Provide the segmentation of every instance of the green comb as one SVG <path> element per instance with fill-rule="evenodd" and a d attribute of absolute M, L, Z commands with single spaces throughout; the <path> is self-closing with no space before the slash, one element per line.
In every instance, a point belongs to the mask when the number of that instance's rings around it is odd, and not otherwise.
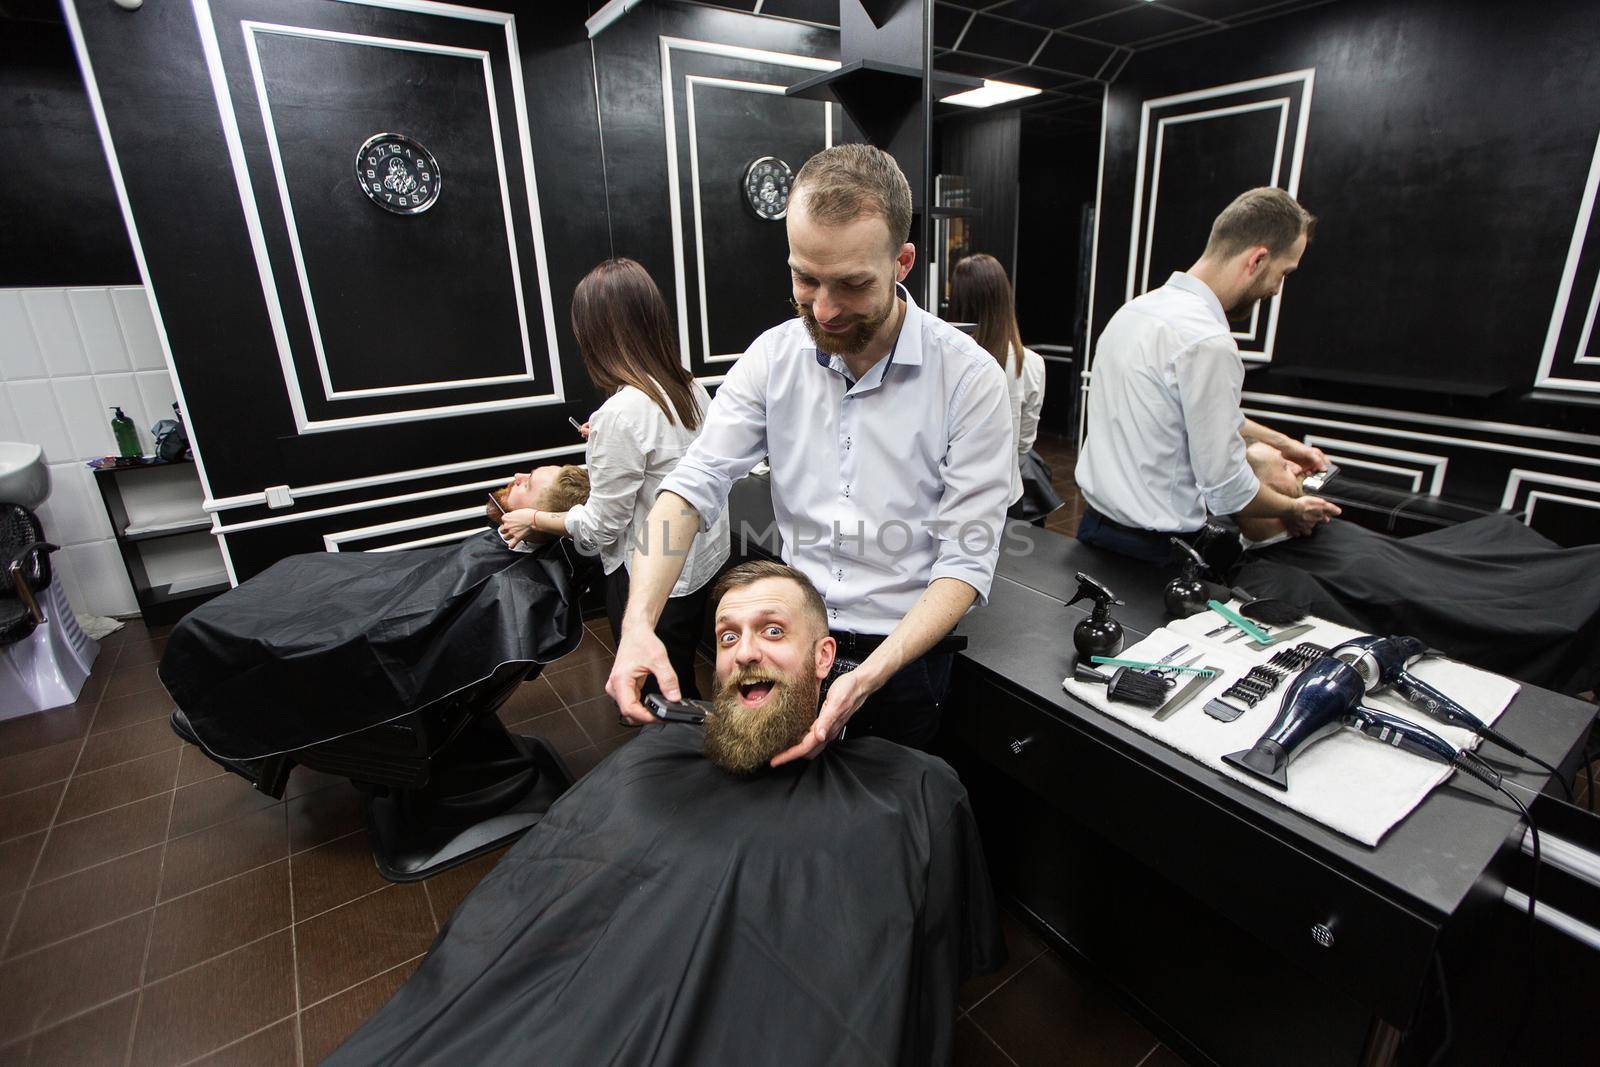
<path fill-rule="evenodd" d="M 1155 670 L 1212 675 L 1219 673 L 1212 668 L 1204 667 L 1185 666 L 1101 656 L 1091 656 L 1091 663 L 1127 667 L 1140 670 Z"/>
<path fill-rule="evenodd" d="M 1265 631 L 1217 600 L 1213 599 L 1207 602 L 1209 608 L 1228 622 L 1242 630 L 1255 640 L 1264 644 L 1270 643 L 1270 635 Z"/>

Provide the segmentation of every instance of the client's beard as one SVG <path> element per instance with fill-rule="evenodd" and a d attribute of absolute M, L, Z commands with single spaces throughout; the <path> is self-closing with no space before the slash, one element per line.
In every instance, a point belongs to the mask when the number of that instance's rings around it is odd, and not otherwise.
<path fill-rule="evenodd" d="M 735 671 L 716 688 L 712 709 L 704 725 L 704 754 L 712 763 L 734 775 L 751 775 L 767 767 L 772 757 L 800 742 L 817 718 L 820 681 L 814 674 L 787 676 L 751 669 Z M 772 680 L 774 688 L 763 705 L 746 709 L 739 701 L 739 685 Z"/>
<path fill-rule="evenodd" d="M 878 315 L 853 324 L 845 333 L 832 334 L 823 330 L 809 308 L 791 300 L 792 305 L 798 317 L 803 321 L 809 334 L 819 350 L 830 355 L 848 356 L 857 354 L 863 351 L 895 310 L 896 301 L 892 298 Z"/>

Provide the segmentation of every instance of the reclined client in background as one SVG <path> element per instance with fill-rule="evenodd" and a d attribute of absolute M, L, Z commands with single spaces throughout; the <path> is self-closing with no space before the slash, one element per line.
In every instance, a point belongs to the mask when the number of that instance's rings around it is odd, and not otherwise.
<path fill-rule="evenodd" d="M 188 614 L 171 635 L 158 672 L 181 710 L 183 735 L 202 743 L 214 757 L 232 761 L 252 760 L 313 745 L 379 725 L 432 703 L 513 664 L 545 664 L 573 650 L 583 635 L 578 600 L 593 578 L 594 566 L 570 545 L 539 545 L 526 555 L 509 552 L 497 532 L 480 532 L 454 543 L 389 552 L 311 552 L 285 558 Z M 586 498 L 588 485 L 583 468 L 551 466 L 515 476 L 499 493 L 569 506 Z"/>
<path fill-rule="evenodd" d="M 1232 576 L 1233 582 L 1256 597 L 1280 597 L 1307 608 L 1315 615 L 1372 633 L 1411 634 L 1453 658 L 1568 694 L 1593 689 L 1600 680 L 1600 546 L 1561 547 L 1509 515 L 1491 515 L 1408 538 L 1395 538 L 1337 518 L 1305 537 L 1290 538 L 1277 520 L 1240 518 L 1237 522 L 1249 548 Z M 1271 446 L 1253 443 L 1246 454 L 1261 483 L 1292 497 L 1302 492 L 1293 465 Z"/>
<path fill-rule="evenodd" d="M 822 599 L 804 575 L 779 563 L 740 564 L 716 585 L 716 696 L 703 728 L 680 723 L 650 724 L 566 793 L 459 906 L 412 978 L 326 1062 L 336 1065 L 540 1062 L 555 1064 L 935 1064 L 951 1062 L 958 984 L 1003 963 L 1004 944 L 965 788 L 941 759 L 872 736 L 830 744 L 817 758 L 769 768 L 770 758 L 794 744 L 818 716 L 820 684 L 835 658 Z"/>

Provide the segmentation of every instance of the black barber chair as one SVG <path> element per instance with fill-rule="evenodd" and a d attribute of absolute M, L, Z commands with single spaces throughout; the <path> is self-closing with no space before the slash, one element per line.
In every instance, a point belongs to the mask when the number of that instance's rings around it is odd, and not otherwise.
<path fill-rule="evenodd" d="M 369 836 L 377 867 L 390 881 L 417 881 L 494 848 L 527 831 L 571 784 L 572 776 L 558 755 L 539 739 L 512 735 L 495 713 L 522 685 L 579 644 L 583 632 L 579 602 L 599 568 L 561 542 L 530 556 L 513 555 L 488 534 L 453 544 L 387 555 L 314 553 L 290 557 L 187 615 L 170 637 L 158 671 L 178 707 L 171 717 L 174 731 L 269 797 L 280 798 L 296 765 L 347 778 L 365 794 Z"/>
<path fill-rule="evenodd" d="M 505 664 L 487 678 L 392 722 L 294 751 L 245 762 L 211 757 L 268 796 L 282 799 L 291 770 L 298 764 L 328 774 L 346 777 L 367 795 L 367 829 L 376 864 L 383 877 L 394 882 L 417 881 L 460 864 L 517 837 L 539 821 L 552 802 L 570 786 L 574 778 L 558 754 L 538 738 L 510 734 L 495 713 L 523 682 L 532 680 L 540 670 L 537 664 Z M 171 719 L 174 731 L 190 743 L 201 744 L 182 710 L 175 710 Z"/>
<path fill-rule="evenodd" d="M 0 504 L 0 566 L 6 570 L 0 581 L 0 648 L 26 639 L 46 619 L 37 597 L 49 588 L 51 577 L 50 553 L 58 550 L 56 545 L 45 543 L 43 529 L 36 516 L 28 509 L 16 504 Z"/>

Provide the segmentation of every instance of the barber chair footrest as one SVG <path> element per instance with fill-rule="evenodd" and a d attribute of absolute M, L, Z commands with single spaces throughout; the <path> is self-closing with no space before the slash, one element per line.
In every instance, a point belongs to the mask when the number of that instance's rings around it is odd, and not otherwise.
<path fill-rule="evenodd" d="M 539 739 L 514 735 L 506 735 L 528 758 L 533 781 L 521 798 L 493 815 L 462 823 L 419 815 L 413 790 L 397 790 L 369 797 L 367 808 L 368 836 L 379 872 L 389 881 L 403 883 L 421 880 L 455 866 L 517 838 L 540 820 L 553 802 L 572 784 L 573 777 L 558 754 Z"/>

